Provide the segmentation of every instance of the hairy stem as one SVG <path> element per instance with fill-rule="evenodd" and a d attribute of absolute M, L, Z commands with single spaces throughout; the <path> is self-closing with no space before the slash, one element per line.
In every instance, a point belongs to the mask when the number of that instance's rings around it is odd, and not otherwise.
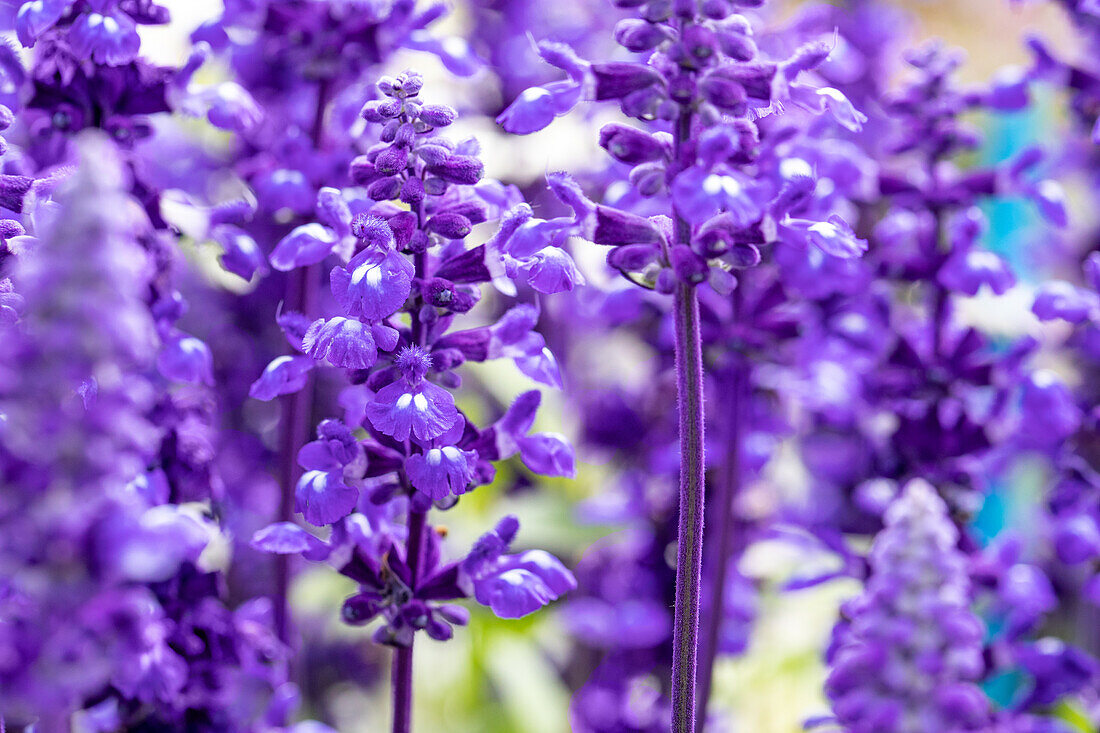
<path fill-rule="evenodd" d="M 678 541 L 673 638 L 672 701 L 672 733 L 695 733 L 698 643 L 704 513 L 704 445 L 703 369 L 697 292 L 692 285 L 678 281 L 675 292 L 675 352 L 681 457 L 680 468 Z M 683 108 L 673 129 L 676 159 L 672 175 L 690 165 L 689 141 L 693 116 L 690 108 Z M 677 244 L 691 244 L 691 225 L 674 211 Z"/>
<path fill-rule="evenodd" d="M 392 660 L 393 733 L 411 733 L 414 641 L 410 641 L 409 646 L 396 649 Z M 420 566 L 425 531 L 427 527 L 427 512 L 413 510 L 410 503 L 406 547 L 411 589 L 415 590 L 419 582 Z M 425 347 L 428 337 L 428 326 L 420 318 L 420 306 L 424 304 L 422 297 L 416 297 L 411 315 L 411 335 L 413 343 Z M 414 271 L 417 280 L 423 280 L 430 276 L 430 264 L 427 251 L 414 255 Z M 425 207 L 422 201 L 416 208 L 418 228 L 422 227 L 426 218 Z M 403 476 L 403 481 L 408 489 L 408 481 Z"/>
<path fill-rule="evenodd" d="M 672 685 L 673 733 L 694 733 L 696 713 L 696 664 L 699 623 L 704 514 L 703 379 L 698 300 L 694 287 L 679 283 L 675 294 L 676 357 L 681 455 L 678 541 L 674 624 Z"/>
<path fill-rule="evenodd" d="M 408 647 L 397 648 L 394 653 L 392 667 L 393 720 L 392 733 L 410 733 L 411 729 L 413 682 L 412 678 L 413 666 L 413 645 L 411 641 Z M 408 550 L 408 564 L 411 575 L 411 582 L 414 588 L 418 583 L 420 562 L 427 516 L 426 512 L 410 511 L 407 546 Z"/>

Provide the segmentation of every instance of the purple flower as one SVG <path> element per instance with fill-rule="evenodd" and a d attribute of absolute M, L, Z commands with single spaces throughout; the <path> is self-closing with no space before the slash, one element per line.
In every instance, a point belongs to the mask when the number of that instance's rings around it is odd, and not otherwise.
<path fill-rule="evenodd" d="M 1015 277 L 1002 258 L 991 252 L 975 249 L 963 249 L 953 253 L 942 266 L 937 274 L 938 281 L 949 290 L 973 296 L 985 285 L 995 294 L 1002 295 L 1016 283 Z"/>
<path fill-rule="evenodd" d="M 322 560 L 327 556 L 329 548 L 324 542 L 295 524 L 288 522 L 281 522 L 267 526 L 254 534 L 250 545 L 262 551 L 280 554 L 301 554 L 310 560 Z"/>
<path fill-rule="evenodd" d="M 761 214 L 759 206 L 750 194 L 748 182 L 740 175 L 733 173 L 725 174 L 709 172 L 702 167 L 694 166 L 677 175 L 671 186 L 672 199 L 679 214 L 694 224 L 700 224 L 721 211 L 730 214 L 737 226 L 743 227 L 753 222 Z"/>
<path fill-rule="evenodd" d="M 23 2 L 19 9 L 16 17 L 15 28 L 19 42 L 25 46 L 33 46 L 37 40 L 43 33 L 56 24 L 73 3 L 73 0 L 35 0 Z"/>
<path fill-rule="evenodd" d="M 440 448 L 434 447 L 413 455 L 406 459 L 405 468 L 412 486 L 437 501 L 466 493 L 468 487 L 473 478 L 478 455 L 476 451 L 464 450 L 451 444 Z"/>
<path fill-rule="evenodd" d="M 223 252 L 219 260 L 222 265 L 227 271 L 237 275 L 245 280 L 251 280 L 256 272 L 262 272 L 266 270 L 266 260 L 263 253 L 251 235 L 239 227 L 229 224 L 220 224 L 211 229 L 210 235 L 213 240 L 222 246 Z"/>
<path fill-rule="evenodd" d="M 982 625 L 968 607 L 970 590 L 963 559 L 956 547 L 957 532 L 946 516 L 946 507 L 930 485 L 921 480 L 911 480 L 885 514 L 886 527 L 877 537 L 871 552 L 871 574 L 863 594 L 845 608 L 852 621 L 838 629 L 831 656 L 832 670 L 825 688 L 841 725 L 852 731 L 903 731 L 913 720 L 923 730 L 985 730 L 989 724 L 989 702 L 974 683 L 982 673 Z"/>
<path fill-rule="evenodd" d="M 135 23 L 127 14 L 117 12 L 93 12 L 81 14 L 71 28 L 68 39 L 74 50 L 80 57 L 89 58 L 99 65 L 116 66 L 128 63 L 137 57 L 140 46 L 140 40 Z"/>
<path fill-rule="evenodd" d="M 319 263 L 325 259 L 332 251 L 337 242 L 336 236 L 320 224 L 312 223 L 296 227 L 290 234 L 279 241 L 269 258 L 272 266 L 277 270 L 288 271 L 296 268 Z"/>
<path fill-rule="evenodd" d="M 327 320 L 321 319 L 314 322 L 305 333 L 302 342 L 302 348 L 310 356 L 318 361 L 326 361 L 334 366 L 357 369 L 368 368 L 376 362 L 378 350 L 371 329 L 361 322 L 343 317 L 335 317 Z"/>
<path fill-rule="evenodd" d="M 274 358 L 265 368 L 262 374 L 251 386 L 249 390 L 249 396 L 264 401 L 269 401 L 279 396 L 296 392 L 302 389 L 307 383 L 309 373 L 313 367 L 313 360 L 303 356 L 284 356 Z"/>
<path fill-rule="evenodd" d="M 358 502 L 359 492 L 356 488 L 347 485 L 339 473 L 311 470 L 304 473 L 298 482 L 295 492 L 296 511 L 303 513 L 305 520 L 318 527 L 331 524 L 346 516 L 354 510 Z"/>
<path fill-rule="evenodd" d="M 347 268 L 339 267 L 333 269 L 330 275 L 332 292 L 338 303 L 347 315 L 371 321 L 379 321 L 398 311 L 410 294 L 413 266 L 407 259 L 394 250 L 382 252 L 367 248 L 348 263 Z"/>
<path fill-rule="evenodd" d="M 367 406 L 366 415 L 375 429 L 399 441 L 404 441 L 413 436 L 419 441 L 429 441 L 442 435 L 453 427 L 458 418 L 453 396 L 446 390 L 423 379 L 412 385 L 402 379 L 381 388 Z"/>
<path fill-rule="evenodd" d="M 489 607 L 499 618 L 519 618 L 535 611 L 576 587 L 576 579 L 557 559 L 544 551 L 534 550 L 515 555 L 504 555 L 518 528 L 518 520 L 509 516 L 501 520 L 495 529 L 480 538 L 463 564 L 463 569 L 472 578 L 475 600 Z"/>
<path fill-rule="evenodd" d="M 201 340 L 191 336 L 178 335 L 170 337 L 157 356 L 157 367 L 161 374 L 168 379 L 185 383 L 213 385 L 213 358 L 208 346 Z"/>
<path fill-rule="evenodd" d="M 782 226 L 782 231 L 791 235 L 794 241 L 812 245 L 826 254 L 843 259 L 859 257 L 867 250 L 868 245 L 866 241 L 857 237 L 849 225 L 840 216 L 832 215 L 825 221 L 815 222 L 793 219 L 787 220 Z"/>
<path fill-rule="evenodd" d="M 1077 325 L 1090 319 L 1100 306 L 1100 301 L 1096 293 L 1081 289 L 1065 281 L 1053 281 L 1042 284 L 1036 296 L 1032 309 L 1036 316 L 1044 321 L 1061 319 Z"/>

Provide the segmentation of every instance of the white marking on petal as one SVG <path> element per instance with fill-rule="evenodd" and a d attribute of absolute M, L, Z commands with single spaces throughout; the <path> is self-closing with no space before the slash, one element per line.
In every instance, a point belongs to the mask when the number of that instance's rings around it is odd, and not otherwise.
<path fill-rule="evenodd" d="M 412 404 L 413 400 L 413 395 L 406 393 L 401 395 L 398 399 L 396 403 L 397 408 L 401 410 L 406 410 Z"/>
<path fill-rule="evenodd" d="M 813 170 L 810 164 L 802 158 L 787 158 L 782 161 L 780 165 L 780 172 L 783 177 L 788 179 L 796 177 L 811 177 L 813 174 Z"/>
<path fill-rule="evenodd" d="M 829 222 L 817 222 L 809 227 L 809 231 L 819 234 L 825 237 L 835 237 L 839 235 L 839 230 L 837 226 Z"/>

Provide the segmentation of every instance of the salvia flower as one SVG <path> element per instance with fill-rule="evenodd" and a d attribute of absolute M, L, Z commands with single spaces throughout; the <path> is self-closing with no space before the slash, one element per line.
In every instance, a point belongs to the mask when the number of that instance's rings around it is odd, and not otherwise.
<path fill-rule="evenodd" d="M 909 481 L 885 514 L 885 528 L 876 538 L 870 557 L 871 575 L 861 596 L 847 605 L 844 613 L 850 620 L 838 630 L 833 650 L 833 667 L 826 688 L 839 722 L 849 731 L 987 730 L 990 723 L 988 702 L 976 683 L 984 667 L 981 658 L 982 624 L 969 608 L 971 592 L 964 558 L 956 548 L 958 533 L 946 516 L 946 507 L 933 488 L 922 480 Z"/>

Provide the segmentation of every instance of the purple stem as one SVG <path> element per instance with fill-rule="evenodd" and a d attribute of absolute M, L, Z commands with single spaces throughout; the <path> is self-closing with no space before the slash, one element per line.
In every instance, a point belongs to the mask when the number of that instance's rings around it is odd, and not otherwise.
<path fill-rule="evenodd" d="M 412 714 L 414 641 L 410 640 L 409 646 L 396 649 L 393 656 L 391 682 L 393 702 L 393 733 L 410 733 Z M 411 589 L 415 590 L 418 585 L 424 533 L 427 523 L 427 513 L 410 509 L 408 520 L 408 534 L 406 544 Z M 427 329 L 419 316 L 422 299 L 418 298 L 411 314 L 411 333 L 413 343 L 425 346 L 428 336 Z M 414 255 L 415 278 L 421 281 L 429 277 L 429 262 L 427 251 Z M 417 208 L 418 228 L 422 227 L 426 217 L 423 201 Z M 409 488 L 407 480 L 402 476 L 403 483 Z"/>
<path fill-rule="evenodd" d="M 672 694 L 672 733 L 695 733 L 698 643 L 704 513 L 704 445 L 703 372 L 698 300 L 695 287 L 678 281 L 675 292 L 675 353 L 679 415 L 679 435 L 681 451 L 678 541 L 673 639 Z M 678 117 L 674 133 L 674 148 L 678 153 L 673 175 L 690 164 L 686 143 L 690 138 L 692 115 L 691 110 L 683 109 Z M 691 226 L 677 214 L 675 219 L 677 243 L 690 244 Z"/>
<path fill-rule="evenodd" d="M 697 733 L 703 733 L 711 689 L 714 665 L 716 660 L 724 614 L 725 589 L 730 559 L 735 549 L 731 546 L 734 526 L 733 504 L 741 488 L 742 405 L 747 379 L 747 368 L 735 353 L 728 384 L 726 455 L 712 510 L 716 515 L 718 528 L 711 545 L 708 568 L 710 596 L 699 675 L 699 712 L 696 729 Z M 735 299 L 735 319 L 737 315 L 737 303 Z"/>
<path fill-rule="evenodd" d="M 681 455 L 678 542 L 674 622 L 672 683 L 673 733 L 694 733 L 696 713 L 696 664 L 699 622 L 704 513 L 703 380 L 698 301 L 694 287 L 681 283 L 677 287 L 675 301 L 676 359 Z"/>
<path fill-rule="evenodd" d="M 296 455 L 308 439 L 312 418 L 315 383 L 311 372 L 304 387 L 296 393 L 283 397 L 283 418 L 280 424 L 279 454 L 280 458 L 279 475 L 280 494 L 277 521 L 292 521 L 294 512 L 294 490 L 300 474 Z M 314 312 L 318 295 L 318 272 L 316 267 L 301 267 L 288 278 L 286 303 L 290 309 L 307 314 Z M 274 623 L 277 637 L 285 643 L 289 643 L 289 592 L 291 555 L 280 554 L 275 556 L 275 580 Z M 330 87 L 328 80 L 322 80 L 319 84 L 311 134 L 314 150 L 320 150 L 323 144 L 324 118 Z"/>
<path fill-rule="evenodd" d="M 411 729 L 413 683 L 412 679 L 413 665 L 413 645 L 411 641 L 408 647 L 397 648 L 394 653 L 392 665 L 393 717 L 393 733 L 410 733 Z M 408 550 L 408 564 L 411 576 L 411 582 L 414 588 L 418 584 L 419 568 L 427 516 L 426 512 L 410 511 L 407 546 Z"/>

